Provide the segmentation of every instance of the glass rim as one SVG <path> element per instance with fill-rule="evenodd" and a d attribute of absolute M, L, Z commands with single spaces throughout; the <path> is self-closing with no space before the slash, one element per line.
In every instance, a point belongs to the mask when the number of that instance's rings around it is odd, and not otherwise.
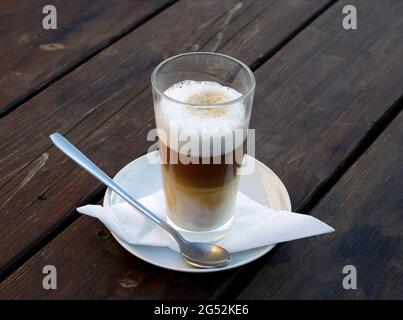
<path fill-rule="evenodd" d="M 211 52 L 189 52 L 187 53 L 182 53 L 168 58 L 159 63 L 152 72 L 151 79 L 152 88 L 160 95 L 166 99 L 185 106 L 199 108 L 223 107 L 229 105 L 237 103 L 243 100 L 249 96 L 254 92 L 256 83 L 254 74 L 250 68 L 244 63 L 237 59 L 227 55 L 219 53 Z M 157 88 L 156 81 L 156 75 L 160 68 L 167 63 L 184 56 L 188 56 L 191 55 L 212 55 L 217 56 L 231 60 L 239 65 L 246 70 L 251 80 L 251 84 L 247 91 L 239 97 L 223 103 L 213 104 L 193 104 L 180 101 L 170 97 L 163 92 Z"/>

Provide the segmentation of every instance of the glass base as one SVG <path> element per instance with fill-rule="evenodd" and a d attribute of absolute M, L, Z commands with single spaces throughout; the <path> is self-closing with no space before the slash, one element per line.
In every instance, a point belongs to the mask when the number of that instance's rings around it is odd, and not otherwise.
<path fill-rule="evenodd" d="M 215 229 L 202 231 L 193 231 L 181 228 L 174 223 L 167 217 L 167 222 L 174 228 L 187 240 L 192 242 L 196 242 L 209 243 L 216 242 L 224 237 L 229 230 L 232 226 L 233 222 L 233 216 L 228 222 L 221 226 Z"/>

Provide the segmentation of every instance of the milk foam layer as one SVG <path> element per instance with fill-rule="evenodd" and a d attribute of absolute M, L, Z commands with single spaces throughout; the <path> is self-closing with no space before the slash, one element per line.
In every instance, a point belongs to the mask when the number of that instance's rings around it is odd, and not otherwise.
<path fill-rule="evenodd" d="M 234 139 L 234 134 L 236 130 L 244 131 L 247 127 L 245 120 L 245 107 L 242 101 L 226 104 L 225 103 L 233 101 L 242 96 L 238 91 L 215 82 L 187 80 L 173 85 L 164 91 L 165 95 L 181 103 L 162 97 L 157 109 L 156 115 L 157 127 L 165 132 L 166 136 L 160 135 L 162 142 L 179 153 L 184 152 L 181 147 L 185 142 L 173 143 L 179 140 L 179 135 L 183 141 L 184 136 L 190 136 L 194 137 L 196 133 L 199 140 L 199 150 L 191 149 L 192 156 L 217 156 L 231 151 L 243 143 L 243 139 Z M 214 139 L 225 139 L 225 141 L 233 140 L 233 146 L 223 145 L 211 145 L 210 141 L 211 137 Z M 223 103 L 226 105 L 217 105 Z"/>

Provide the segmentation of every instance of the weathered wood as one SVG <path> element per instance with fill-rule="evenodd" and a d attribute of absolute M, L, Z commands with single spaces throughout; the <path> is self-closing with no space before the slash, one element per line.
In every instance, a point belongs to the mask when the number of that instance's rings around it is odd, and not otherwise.
<path fill-rule="evenodd" d="M 43 17 L 42 8 L 50 2 L 43 0 L 22 1 L 18 2 L 8 0 L 0 2 L 0 38 L 2 45 L 0 49 L 0 115 L 25 99 L 64 74 L 84 60 L 117 39 L 123 34 L 129 31 L 172 1 L 168 0 L 158 0 L 148 1 L 134 0 L 112 1 L 108 0 L 86 1 L 76 0 L 70 1 L 56 0 L 51 2 L 57 9 L 58 26 L 57 30 L 44 30 L 42 26 Z"/>
<path fill-rule="evenodd" d="M 206 298 L 205 294 L 211 290 L 212 281 L 221 282 L 223 277 L 228 277 L 228 273 L 204 275 L 177 274 L 148 264 L 133 256 L 122 248 L 118 244 L 109 233 L 101 239 L 99 234 L 107 229 L 99 222 L 87 217 L 81 218 L 69 228 L 69 232 L 62 233 L 54 243 L 59 251 L 56 255 L 53 241 L 51 250 L 47 245 L 35 258 L 35 263 L 29 262 L 24 264 L 13 277 L 2 282 L 0 288 L 0 299 L 25 299 L 29 297 L 34 298 L 59 299 L 125 299 L 136 298 L 143 299 L 153 299 L 159 297 L 170 299 L 179 295 L 185 299 L 194 298 Z M 56 266 L 58 274 L 58 290 L 44 290 L 42 286 L 43 275 L 42 270 L 46 264 L 51 264 Z M 176 292 L 172 297 L 171 292 Z M 193 286 L 198 290 L 192 290 Z"/>
<path fill-rule="evenodd" d="M 353 1 L 361 14 L 361 25 L 366 27 L 359 32 L 347 32 L 342 29 L 340 20 L 341 10 L 346 1 L 336 5 L 324 14 L 257 71 L 258 88 L 252 124 L 257 134 L 257 156 L 274 169 L 286 183 L 295 206 L 301 205 L 319 185 L 328 179 L 342 162 L 346 159 L 376 120 L 380 118 L 400 96 L 403 80 L 400 52 L 403 44 L 401 30 L 403 21 L 399 14 L 403 5 L 400 1 L 383 1 L 381 8 L 377 2 Z M 237 275 L 241 275 L 247 267 L 233 271 L 201 276 L 175 273 L 150 266 L 131 256 L 111 240 L 102 246 L 94 234 L 104 229 L 97 221 L 81 218 L 32 258 L 2 284 L 1 297 L 82 298 L 207 298 L 216 295 Z M 86 139 L 82 146 L 96 162 L 112 173 L 147 147 L 144 138 L 148 126 L 152 127 L 151 101 L 147 90 L 134 100 Z M 53 167 L 62 167 L 64 176 L 46 191 L 47 200 L 35 203 L 25 212 L 46 215 L 49 220 L 62 217 L 85 194 L 94 189 L 97 184 L 73 165 L 59 157 Z M 61 275 L 66 274 L 65 290 L 46 291 L 42 289 L 40 269 L 46 263 L 58 265 Z M 78 142 L 85 136 L 71 136 Z M 135 147 L 131 147 L 125 139 L 129 139 Z M 56 152 L 50 159 L 58 158 Z M 287 280 L 277 278 L 281 283 Z M 274 264 L 273 268 L 282 267 Z"/>
<path fill-rule="evenodd" d="M 398 116 L 366 152 L 348 171 L 331 191 L 313 211 L 313 215 L 328 222 L 337 230 L 334 234 L 283 245 L 271 256 L 270 263 L 263 268 L 239 297 L 245 299 L 403 299 L 403 199 L 402 195 L 403 183 L 403 155 L 402 151 L 403 139 L 403 113 Z M 345 265 L 354 265 L 357 271 L 357 290 L 345 290 L 342 284 L 343 278 L 347 275 L 342 272 Z"/>
<path fill-rule="evenodd" d="M 242 18 L 240 23 L 237 18 L 246 11 L 251 21 L 263 11 L 272 23 L 270 31 L 262 30 L 269 39 L 275 38 L 280 42 L 323 7 L 325 3 L 319 0 L 315 1 L 282 2 L 282 7 L 272 1 L 244 1 L 242 5 L 232 1 L 194 1 L 179 2 L 127 36 L 0 121 L 0 143 L 1 149 L 0 174 L 2 186 L 0 190 L 0 216 L 2 220 L 0 231 L 4 236 L 1 241 L 0 271 L 4 271 L 57 226 L 70 216 L 75 207 L 101 185 L 69 161 L 51 144 L 47 135 L 57 130 L 65 134 L 109 173 L 113 174 L 126 163 L 147 150 L 146 133 L 154 125 L 150 94 L 149 79 L 152 68 L 166 56 L 196 48 L 202 49 L 212 41 L 216 41 L 214 35 L 223 31 L 222 45 L 227 42 L 226 34 L 232 36 L 239 30 L 244 35 L 250 33 L 250 42 L 261 33 L 249 27 L 248 19 Z M 264 53 L 274 49 L 277 43 L 266 44 L 262 41 L 259 52 Z M 165 33 L 155 34 L 154 30 L 170 30 L 169 39 Z M 273 5 L 281 13 L 271 18 Z M 244 60 L 252 65 L 256 60 L 252 55 Z M 243 52 L 241 47 L 231 53 L 235 56 Z M 293 19 L 292 24 L 285 17 L 288 11 Z M 173 25 L 172 21 L 182 21 Z"/>

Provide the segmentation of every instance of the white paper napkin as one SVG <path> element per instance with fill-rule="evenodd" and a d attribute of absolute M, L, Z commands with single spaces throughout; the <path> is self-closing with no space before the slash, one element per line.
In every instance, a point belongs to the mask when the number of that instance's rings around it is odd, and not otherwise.
<path fill-rule="evenodd" d="M 333 232 L 333 228 L 312 216 L 285 211 L 276 211 L 260 204 L 240 192 L 238 192 L 233 226 L 224 238 L 217 243 L 232 253 L 269 245 L 326 233 Z M 123 240 L 131 244 L 154 246 L 166 246 L 179 252 L 176 242 L 163 230 L 127 203 L 121 203 L 108 207 L 97 205 L 88 205 L 77 208 L 78 212 L 97 218 L 109 229 Z M 164 219 L 166 210 L 163 191 L 161 190 L 153 194 L 137 200 L 156 214 Z"/>

